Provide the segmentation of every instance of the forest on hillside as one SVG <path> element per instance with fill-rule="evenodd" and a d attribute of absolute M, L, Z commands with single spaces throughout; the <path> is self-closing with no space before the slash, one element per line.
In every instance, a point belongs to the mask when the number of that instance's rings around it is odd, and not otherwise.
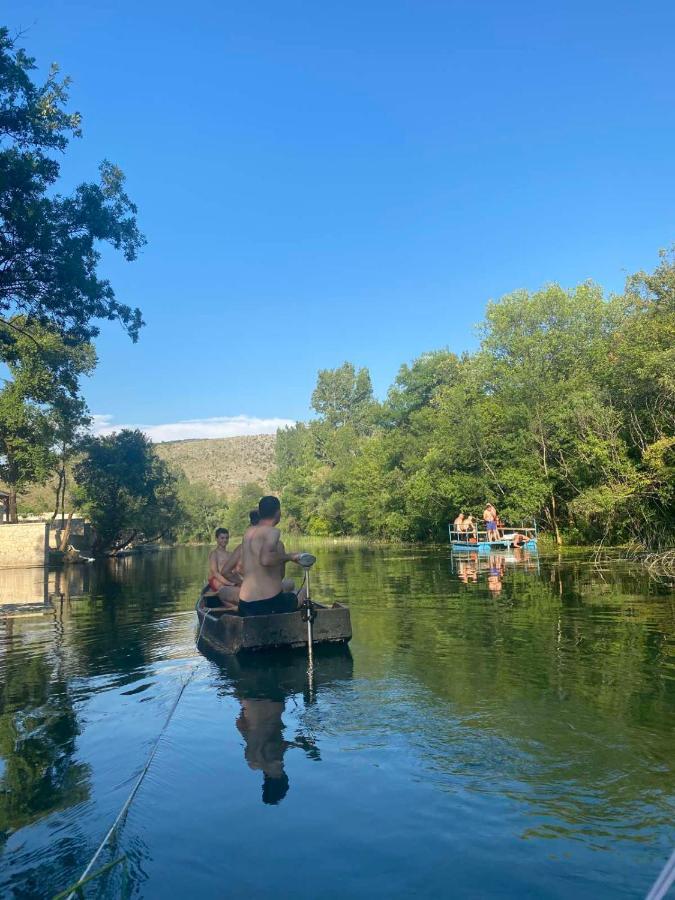
<path fill-rule="evenodd" d="M 364 535 L 378 538 L 412 540 L 443 539 L 449 521 L 461 511 L 480 516 L 486 500 L 494 502 L 506 522 L 517 524 L 535 519 L 559 541 L 631 543 L 644 547 L 672 546 L 675 533 L 675 250 L 662 251 L 657 269 L 628 277 L 623 294 L 606 296 L 601 287 L 589 282 L 567 291 L 554 283 L 537 292 L 518 291 L 488 305 L 478 351 L 458 356 L 446 350 L 434 350 L 401 367 L 384 403 L 374 399 L 369 370 L 346 363 L 338 369 L 321 371 L 311 401 L 318 418 L 278 432 L 274 486 L 282 495 L 287 522 L 304 532 L 321 535 Z"/>

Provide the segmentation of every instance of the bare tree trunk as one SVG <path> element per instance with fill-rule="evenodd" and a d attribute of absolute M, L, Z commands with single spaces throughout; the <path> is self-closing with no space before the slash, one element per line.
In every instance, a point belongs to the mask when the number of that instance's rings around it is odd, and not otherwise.
<path fill-rule="evenodd" d="M 134 541 L 138 534 L 138 532 L 134 530 L 128 538 L 118 545 L 111 549 L 111 552 L 114 554 L 126 548 L 130 544 Z"/>
<path fill-rule="evenodd" d="M 9 522 L 14 524 L 18 523 L 17 498 L 17 493 L 15 488 L 10 485 L 8 490 L 9 496 L 8 508 L 9 514 Z"/>
<path fill-rule="evenodd" d="M 562 538 L 559 529 L 556 511 L 556 503 L 554 494 L 551 491 L 551 517 L 556 539 L 556 543 L 558 546 L 562 545 Z"/>
<path fill-rule="evenodd" d="M 61 527 L 64 528 L 65 514 L 65 502 L 66 482 L 67 478 L 65 464 L 64 464 L 62 468 L 62 477 L 61 500 Z M 69 515 L 69 527 L 72 517 L 72 511 Z M 70 526 L 68 530 L 70 531 Z"/>
<path fill-rule="evenodd" d="M 62 531 L 59 547 L 59 552 L 65 552 L 68 548 L 71 532 L 73 514 L 72 510 L 68 516 L 67 524 Z"/>
<path fill-rule="evenodd" d="M 55 521 L 59 511 L 60 505 L 60 501 L 61 491 L 64 484 L 64 470 L 62 467 L 59 471 L 59 479 L 56 490 L 55 508 L 52 517 L 52 521 Z M 61 526 L 63 528 L 63 520 Z"/>
<path fill-rule="evenodd" d="M 551 510 L 550 517 L 555 533 L 556 543 L 558 546 L 562 545 L 562 540 L 558 524 L 555 495 L 552 489 L 550 497 L 551 501 Z M 542 455 L 542 460 L 545 476 L 548 482 L 549 476 L 549 472 L 547 460 L 547 452 L 546 441 L 540 419 L 539 422 L 539 432 Z"/>

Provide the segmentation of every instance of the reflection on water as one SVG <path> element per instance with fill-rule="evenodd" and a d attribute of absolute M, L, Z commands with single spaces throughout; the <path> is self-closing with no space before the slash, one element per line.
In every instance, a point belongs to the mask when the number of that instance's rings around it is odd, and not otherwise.
<path fill-rule="evenodd" d="M 22 612 L 25 607 L 46 606 L 53 603 L 89 595 L 94 587 L 97 571 L 87 564 L 55 569 L 39 568 L 17 569 L 0 569 L 0 616 L 13 612 Z"/>
<path fill-rule="evenodd" d="M 321 896 L 434 896 L 630 897 L 643 895 L 671 849 L 675 791 L 675 607 L 673 594 L 622 562 L 596 565 L 585 555 L 457 554 L 438 548 L 384 548 L 316 545 L 316 598 L 350 602 L 354 632 L 350 654 L 319 655 L 311 693 L 303 653 L 208 659 L 196 652 L 194 602 L 203 580 L 206 551 L 198 547 L 46 574 L 34 569 L 0 585 L 17 600 L 21 583 L 56 596 L 57 602 L 36 618 L 0 618 L 0 896 L 50 897 L 76 880 L 123 804 L 185 680 L 192 676 L 108 860 L 126 858 L 86 896 L 160 896 L 222 897 L 227 859 L 227 891 L 260 896 L 317 897 L 317 883 L 298 879 L 298 836 L 312 834 L 321 855 Z"/>
<path fill-rule="evenodd" d="M 275 651 L 220 658 L 220 662 L 227 690 L 231 690 L 242 708 L 235 724 L 244 741 L 244 757 L 250 769 L 263 772 L 262 791 L 262 803 L 274 805 L 284 799 L 289 789 L 289 779 L 284 767 L 284 756 L 287 750 L 294 748 L 302 749 L 310 760 L 320 761 L 320 751 L 314 735 L 298 730 L 290 741 L 285 738 L 282 717 L 288 700 L 298 694 L 303 695 L 306 703 L 315 701 L 315 693 L 326 685 L 352 678 L 353 662 L 350 652 L 342 648 L 322 648 L 318 651 L 319 663 L 309 691 L 306 653 L 302 651 Z"/>
<path fill-rule="evenodd" d="M 523 572 L 540 572 L 538 552 L 523 548 L 515 548 L 511 550 L 483 552 L 467 550 L 453 550 L 450 555 L 451 570 L 463 584 L 476 583 L 484 577 L 489 591 L 493 594 L 501 592 L 503 585 L 503 580 L 507 570 L 519 570 Z"/>

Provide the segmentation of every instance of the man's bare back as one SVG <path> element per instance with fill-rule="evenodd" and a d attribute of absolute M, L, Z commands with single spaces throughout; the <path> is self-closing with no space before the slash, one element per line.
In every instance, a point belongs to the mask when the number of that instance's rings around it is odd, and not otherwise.
<path fill-rule="evenodd" d="M 239 566 L 244 571 L 239 596 L 239 615 L 260 615 L 278 612 L 289 612 L 297 608 L 299 597 L 293 593 L 284 593 L 283 580 L 285 565 L 288 561 L 297 561 L 301 554 L 295 553 L 288 554 L 280 540 L 280 533 L 277 525 L 281 517 L 280 502 L 275 496 L 265 496 L 259 503 L 259 523 L 247 529 L 240 544 L 221 573 L 226 577 Z"/>
<path fill-rule="evenodd" d="M 244 601 L 253 601 L 273 598 L 281 592 L 285 563 L 295 558 L 298 554 L 287 554 L 281 542 L 279 529 L 270 524 L 259 524 L 248 529 L 242 541 L 241 550 L 241 558 L 244 575 L 239 598 Z"/>

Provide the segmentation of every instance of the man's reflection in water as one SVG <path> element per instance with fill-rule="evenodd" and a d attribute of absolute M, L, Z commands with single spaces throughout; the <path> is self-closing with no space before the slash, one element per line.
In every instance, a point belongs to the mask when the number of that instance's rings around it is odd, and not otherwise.
<path fill-rule="evenodd" d="M 487 582 L 488 589 L 493 595 L 501 592 L 503 585 L 503 579 L 505 568 L 505 559 L 501 556 L 490 554 Z"/>
<path fill-rule="evenodd" d="M 459 558 L 457 565 L 458 578 L 466 585 L 470 582 L 475 583 L 478 581 L 478 557 L 477 553 L 470 553 L 468 558 Z"/>
<path fill-rule="evenodd" d="M 315 698 L 308 695 L 307 664 L 306 652 L 278 650 L 220 659 L 223 671 L 241 706 L 236 725 L 244 740 L 244 757 L 250 769 L 263 772 L 262 803 L 274 805 L 282 801 L 289 790 L 289 780 L 284 768 L 284 756 L 287 750 L 293 748 L 302 749 L 310 759 L 321 760 L 315 735 L 299 733 L 290 741 L 284 738 L 284 723 L 282 718 L 288 699 L 298 694 L 304 694 L 306 705 Z M 316 656 L 313 684 L 315 693 L 329 689 L 338 682 L 352 679 L 353 661 L 347 648 L 323 648 Z"/>
<path fill-rule="evenodd" d="M 283 759 L 286 749 L 294 745 L 284 739 L 282 715 L 286 704 L 282 701 L 259 699 L 242 699 L 241 704 L 241 712 L 236 723 L 237 727 L 245 741 L 245 758 L 250 768 L 263 771 L 262 801 L 268 804 L 277 804 L 285 797 L 289 787 L 289 781 L 283 765 Z"/>

